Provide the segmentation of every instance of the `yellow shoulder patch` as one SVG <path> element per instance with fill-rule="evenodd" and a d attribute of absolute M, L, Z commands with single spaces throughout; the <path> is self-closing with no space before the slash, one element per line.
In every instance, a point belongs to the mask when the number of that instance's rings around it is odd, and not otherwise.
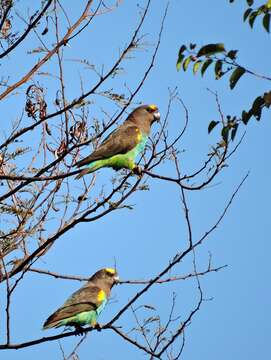
<path fill-rule="evenodd" d="M 137 135 L 137 140 L 139 143 L 142 139 L 142 135 L 143 134 L 139 133 Z"/>
<path fill-rule="evenodd" d="M 106 295 L 104 291 L 103 290 L 99 290 L 98 295 L 97 293 L 97 298 L 98 302 L 101 302 L 106 299 Z"/>
<path fill-rule="evenodd" d="M 116 273 L 115 269 L 111 268 L 105 268 L 106 272 L 107 272 L 114 275 Z"/>

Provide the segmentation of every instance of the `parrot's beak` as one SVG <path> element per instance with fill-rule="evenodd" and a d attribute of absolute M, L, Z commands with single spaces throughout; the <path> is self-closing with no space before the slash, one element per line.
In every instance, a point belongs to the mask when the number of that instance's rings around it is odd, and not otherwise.
<path fill-rule="evenodd" d="M 158 109 L 153 113 L 154 119 L 154 121 L 158 121 L 159 123 L 160 119 L 160 113 Z"/>
<path fill-rule="evenodd" d="M 114 282 L 115 284 L 119 283 L 120 279 L 118 275 L 117 275 L 115 276 L 114 277 Z"/>

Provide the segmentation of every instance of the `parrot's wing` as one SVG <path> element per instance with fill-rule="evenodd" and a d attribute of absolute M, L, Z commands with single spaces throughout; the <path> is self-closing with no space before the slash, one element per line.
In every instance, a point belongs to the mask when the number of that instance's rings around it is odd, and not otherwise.
<path fill-rule="evenodd" d="M 65 306 L 60 308 L 47 319 L 44 325 L 45 326 L 51 323 L 54 323 L 68 318 L 76 315 L 83 312 L 87 311 L 96 310 L 96 305 L 86 301 L 86 302 L 74 304 L 69 306 Z"/>
<path fill-rule="evenodd" d="M 133 125 L 122 125 L 112 132 L 101 144 L 92 154 L 85 158 L 75 164 L 75 166 L 80 167 L 88 164 L 94 161 L 109 158 L 115 155 L 120 154 L 124 154 L 128 152 L 133 149 L 137 145 L 138 145 L 142 138 L 142 135 L 140 130 L 137 126 Z"/>
<path fill-rule="evenodd" d="M 102 303 L 106 298 L 105 294 L 103 290 L 96 286 L 85 286 L 74 293 L 68 299 L 61 308 L 60 308 L 47 319 L 44 325 L 45 326 L 51 323 L 55 323 L 56 322 L 76 315 L 82 312 L 87 311 L 96 310 Z"/>
<path fill-rule="evenodd" d="M 70 296 L 64 304 L 63 307 L 65 307 L 80 303 L 88 303 L 93 305 L 97 308 L 101 303 L 104 299 L 102 294 L 105 292 L 99 287 L 92 284 L 87 283 L 86 285 L 75 292 Z"/>

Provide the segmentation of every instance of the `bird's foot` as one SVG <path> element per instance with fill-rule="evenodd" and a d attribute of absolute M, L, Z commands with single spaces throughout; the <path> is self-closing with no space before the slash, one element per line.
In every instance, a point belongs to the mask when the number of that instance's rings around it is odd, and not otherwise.
<path fill-rule="evenodd" d="M 97 322 L 94 326 L 95 329 L 100 332 L 102 330 L 102 326 L 98 323 Z"/>
<path fill-rule="evenodd" d="M 144 176 L 143 175 L 143 172 L 141 167 L 136 165 L 137 166 L 134 166 L 133 170 L 132 170 L 134 174 L 140 177 Z"/>
<path fill-rule="evenodd" d="M 76 333 L 75 335 L 78 336 L 83 336 L 86 332 L 86 330 L 82 327 L 80 325 L 76 324 L 75 326 L 74 324 Z"/>

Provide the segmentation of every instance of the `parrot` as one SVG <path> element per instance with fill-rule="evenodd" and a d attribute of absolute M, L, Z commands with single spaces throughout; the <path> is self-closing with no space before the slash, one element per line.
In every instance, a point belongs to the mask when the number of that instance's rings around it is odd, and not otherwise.
<path fill-rule="evenodd" d="M 111 288 L 120 280 L 117 271 L 112 268 L 105 268 L 98 271 L 89 279 L 85 285 L 71 295 L 62 306 L 51 315 L 48 318 L 43 325 L 43 329 L 56 328 L 63 326 L 74 326 L 78 333 L 83 333 L 85 329 L 81 326 L 88 325 L 99 328 L 99 324 L 96 322 L 98 317 L 103 310 L 110 296 Z"/>
<path fill-rule="evenodd" d="M 135 172 L 139 172 L 139 168 L 135 163 L 135 159 L 144 149 L 153 123 L 160 120 L 160 114 L 157 106 L 152 104 L 150 105 L 143 105 L 136 108 L 128 117 L 123 124 L 118 127 L 112 132 L 108 136 L 97 148 L 97 149 L 88 156 L 74 164 L 73 166 L 78 167 L 87 166 L 76 176 L 76 180 L 88 173 L 91 173 L 103 167 L 110 167 L 116 170 L 124 168 L 131 170 Z"/>

